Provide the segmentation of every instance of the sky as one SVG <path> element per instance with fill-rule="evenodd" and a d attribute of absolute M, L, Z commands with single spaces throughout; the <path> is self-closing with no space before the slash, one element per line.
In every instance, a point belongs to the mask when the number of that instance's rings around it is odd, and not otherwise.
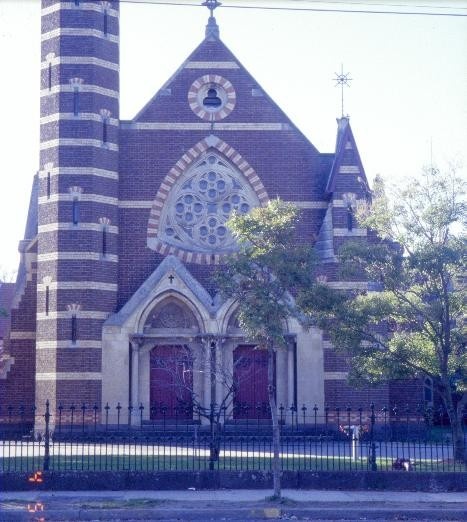
<path fill-rule="evenodd" d="M 335 146 L 336 119 L 341 113 L 341 95 L 334 78 L 342 70 L 353 78 L 344 93 L 344 114 L 348 114 L 369 182 L 378 174 L 390 183 L 400 183 L 419 173 L 422 167 L 433 164 L 441 168 L 454 162 L 465 177 L 467 154 L 467 0 L 359 0 L 318 2 L 314 0 L 225 0 L 215 13 L 222 40 L 296 125 L 321 152 L 332 152 Z M 32 179 L 39 166 L 39 118 L 40 0 L 0 0 L 0 113 L 2 120 L 0 127 L 0 279 L 11 277 L 19 262 L 17 246 L 23 236 Z M 185 5 L 162 5 L 155 0 L 120 0 L 120 74 L 121 86 L 120 119 L 132 119 L 202 40 L 209 12 L 195 0 L 161 0 Z M 346 9 L 356 11 L 398 11 L 406 14 L 351 13 L 339 12 Z M 437 13 L 429 16 L 409 13 Z"/>

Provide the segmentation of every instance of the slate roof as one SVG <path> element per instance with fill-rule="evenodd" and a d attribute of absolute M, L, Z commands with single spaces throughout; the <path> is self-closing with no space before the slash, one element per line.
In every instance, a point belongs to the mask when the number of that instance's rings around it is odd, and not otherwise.
<path fill-rule="evenodd" d="M 9 327 L 10 321 L 9 313 L 14 295 L 15 289 L 15 283 L 0 283 L 0 308 L 7 311 L 9 317 L 5 317 L 2 315 L 0 315 L 0 339 L 4 338 Z"/>

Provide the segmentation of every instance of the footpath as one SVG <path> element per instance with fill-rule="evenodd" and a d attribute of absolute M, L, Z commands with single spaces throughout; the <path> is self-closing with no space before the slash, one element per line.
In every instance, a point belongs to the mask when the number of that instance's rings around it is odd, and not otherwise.
<path fill-rule="evenodd" d="M 43 522 L 49 521 L 111 520 L 115 521 L 148 520 L 171 522 L 178 521 L 215 521 L 304 520 L 422 520 L 467 521 L 467 493 L 445 493 L 370 491 L 287 490 L 283 492 L 283 500 L 279 502 L 268 499 L 271 490 L 161 491 L 39 491 L 16 492 L 0 491 L 0 518 L 1 522 L 18 521 L 32 521 Z"/>

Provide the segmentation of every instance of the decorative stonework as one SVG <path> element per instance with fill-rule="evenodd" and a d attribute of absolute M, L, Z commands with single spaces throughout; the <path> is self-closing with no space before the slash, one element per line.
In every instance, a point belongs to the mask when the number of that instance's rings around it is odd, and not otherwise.
<path fill-rule="evenodd" d="M 155 310 L 149 314 L 145 324 L 145 330 L 148 329 L 185 329 L 197 327 L 193 314 L 183 306 L 178 303 L 172 301 L 155 307 Z"/>
<path fill-rule="evenodd" d="M 80 311 L 81 311 L 81 305 L 77 303 L 72 303 L 67 305 L 67 311 L 69 312 L 70 316 L 75 314 Z"/>
<path fill-rule="evenodd" d="M 190 107 L 195 114 L 200 118 L 207 121 L 218 121 L 223 119 L 229 115 L 234 109 L 236 102 L 236 94 L 231 82 L 218 75 L 209 74 L 198 78 L 191 86 L 188 93 L 188 100 Z"/>
<path fill-rule="evenodd" d="M 101 109 L 99 112 L 102 118 L 102 120 L 107 120 L 109 119 L 111 115 L 111 111 L 107 109 Z"/>
<path fill-rule="evenodd" d="M 70 85 L 75 89 L 78 89 L 84 82 L 85 81 L 81 78 L 75 77 L 69 80 Z"/>
<path fill-rule="evenodd" d="M 6 379 L 11 368 L 14 364 L 15 358 L 5 351 L 3 344 L 3 340 L 0 340 L 0 379 Z"/>
<path fill-rule="evenodd" d="M 343 194 L 342 199 L 346 207 L 351 207 L 349 208 L 355 209 L 357 201 L 356 194 L 351 192 L 347 192 Z"/>
<path fill-rule="evenodd" d="M 82 195 L 83 191 L 82 187 L 76 186 L 70 186 L 68 190 L 72 198 L 75 198 L 80 199 L 81 195 Z"/>
<path fill-rule="evenodd" d="M 268 197 L 264 187 L 253 169 L 234 149 L 215 136 L 209 136 L 187 152 L 171 170 L 163 181 L 152 206 L 148 227 L 148 246 L 163 254 L 175 254 L 184 261 L 205 264 L 219 263 L 222 256 L 235 250 L 235 242 L 225 226 L 226 221 L 233 210 L 242 213 L 248 212 L 252 207 L 267 204 Z"/>

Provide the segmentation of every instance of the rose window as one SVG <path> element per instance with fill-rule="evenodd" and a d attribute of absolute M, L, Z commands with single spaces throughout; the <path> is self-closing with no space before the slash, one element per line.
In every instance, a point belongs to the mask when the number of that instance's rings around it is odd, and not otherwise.
<path fill-rule="evenodd" d="M 243 175 L 239 172 L 223 158 L 214 153 L 210 153 L 192 167 L 172 189 L 162 215 L 160 228 L 162 239 L 167 243 L 184 250 L 209 253 L 215 252 L 222 253 L 231 251 L 235 249 L 235 242 L 226 226 L 226 222 L 234 210 L 245 215 L 252 207 L 259 205 L 258 198 Z"/>

